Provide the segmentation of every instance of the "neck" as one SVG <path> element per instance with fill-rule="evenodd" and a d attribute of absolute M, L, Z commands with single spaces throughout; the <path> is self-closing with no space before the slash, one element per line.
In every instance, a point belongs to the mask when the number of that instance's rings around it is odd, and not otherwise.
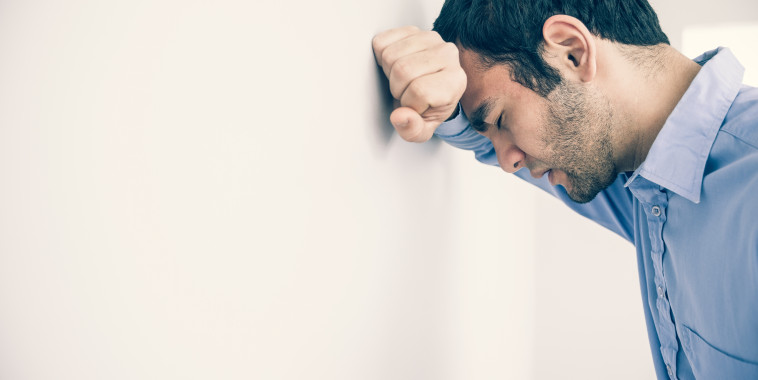
<path fill-rule="evenodd" d="M 615 120 L 613 134 L 614 158 L 618 172 L 632 171 L 639 167 L 645 159 L 654 141 L 667 119 L 674 109 L 699 71 L 700 66 L 668 45 L 660 45 L 653 47 L 631 47 L 608 43 L 612 49 L 605 49 L 604 58 L 609 69 L 604 72 L 607 93 L 611 96 L 615 111 Z"/>

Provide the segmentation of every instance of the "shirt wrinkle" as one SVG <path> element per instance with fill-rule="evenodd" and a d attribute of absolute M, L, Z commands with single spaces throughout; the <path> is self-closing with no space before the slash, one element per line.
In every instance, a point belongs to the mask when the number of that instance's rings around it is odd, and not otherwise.
<path fill-rule="evenodd" d="M 703 66 L 665 123 L 651 147 L 646 159 L 636 171 L 640 175 L 673 191 L 695 203 L 699 203 L 705 166 L 710 149 L 729 109 L 740 88 L 744 70 L 729 49 L 720 47 L 697 58 L 694 61 Z M 731 66 L 729 71 L 718 70 L 723 65 Z"/>
<path fill-rule="evenodd" d="M 705 53 L 695 61 L 703 66 L 669 117 L 653 143 L 645 161 L 633 173 L 620 173 L 615 182 L 586 204 L 578 204 L 570 199 L 562 186 L 551 186 L 545 177 L 533 179 L 525 169 L 514 174 L 558 198 L 570 208 L 635 244 L 643 309 L 656 376 L 660 379 L 758 379 L 758 263 L 755 238 L 758 234 L 758 157 L 758 89 L 740 85 L 744 70 L 728 49 L 720 48 Z M 452 145 L 472 150 L 479 161 L 497 166 L 497 158 L 491 142 L 485 137 L 473 132 L 463 111 L 456 118 L 444 124 L 437 134 Z"/>

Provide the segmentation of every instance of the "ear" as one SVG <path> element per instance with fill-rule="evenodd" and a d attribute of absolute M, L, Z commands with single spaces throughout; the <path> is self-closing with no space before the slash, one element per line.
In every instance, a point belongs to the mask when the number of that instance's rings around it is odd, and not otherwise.
<path fill-rule="evenodd" d="M 581 21 L 573 17 L 565 15 L 554 15 L 545 21 L 543 28 L 543 33 L 546 55 L 546 60 L 559 70 L 563 75 L 572 77 L 583 82 L 589 82 L 593 80 L 596 74 L 596 51 L 595 38 Z"/>

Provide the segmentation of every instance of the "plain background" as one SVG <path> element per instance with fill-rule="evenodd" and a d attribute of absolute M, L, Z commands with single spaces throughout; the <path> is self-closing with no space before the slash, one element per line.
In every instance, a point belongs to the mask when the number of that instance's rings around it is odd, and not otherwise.
<path fill-rule="evenodd" d="M 398 139 L 387 120 L 389 107 L 382 77 L 373 60 L 370 39 L 381 30 L 406 24 L 430 27 L 442 3 L 436 0 L 285 2 L 262 4 L 246 1 L 31 1 L 0 2 L 0 349 L 0 379 L 535 379 L 580 378 L 653 379 L 653 371 L 642 314 L 633 246 L 578 216 L 541 192 L 436 140 L 419 146 Z M 758 4 L 744 1 L 653 1 L 673 45 L 681 47 L 685 33 L 711 34 L 734 21 L 749 28 L 758 20 Z"/>

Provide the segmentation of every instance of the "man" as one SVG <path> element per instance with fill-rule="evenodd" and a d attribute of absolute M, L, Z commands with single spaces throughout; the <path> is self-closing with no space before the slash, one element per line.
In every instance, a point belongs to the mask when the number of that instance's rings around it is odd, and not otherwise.
<path fill-rule="evenodd" d="M 743 69 L 727 48 L 710 51 L 692 61 L 670 47 L 652 8 L 642 0 L 595 1 L 447 0 L 431 32 L 411 27 L 396 28 L 377 35 L 373 41 L 374 54 L 389 80 L 391 92 L 402 104 L 389 117 L 404 140 L 422 142 L 436 134 L 454 146 L 475 151 L 476 159 L 515 174 L 558 197 L 571 208 L 635 243 L 649 339 L 658 377 L 676 379 L 758 379 L 758 90 L 741 85 Z"/>

